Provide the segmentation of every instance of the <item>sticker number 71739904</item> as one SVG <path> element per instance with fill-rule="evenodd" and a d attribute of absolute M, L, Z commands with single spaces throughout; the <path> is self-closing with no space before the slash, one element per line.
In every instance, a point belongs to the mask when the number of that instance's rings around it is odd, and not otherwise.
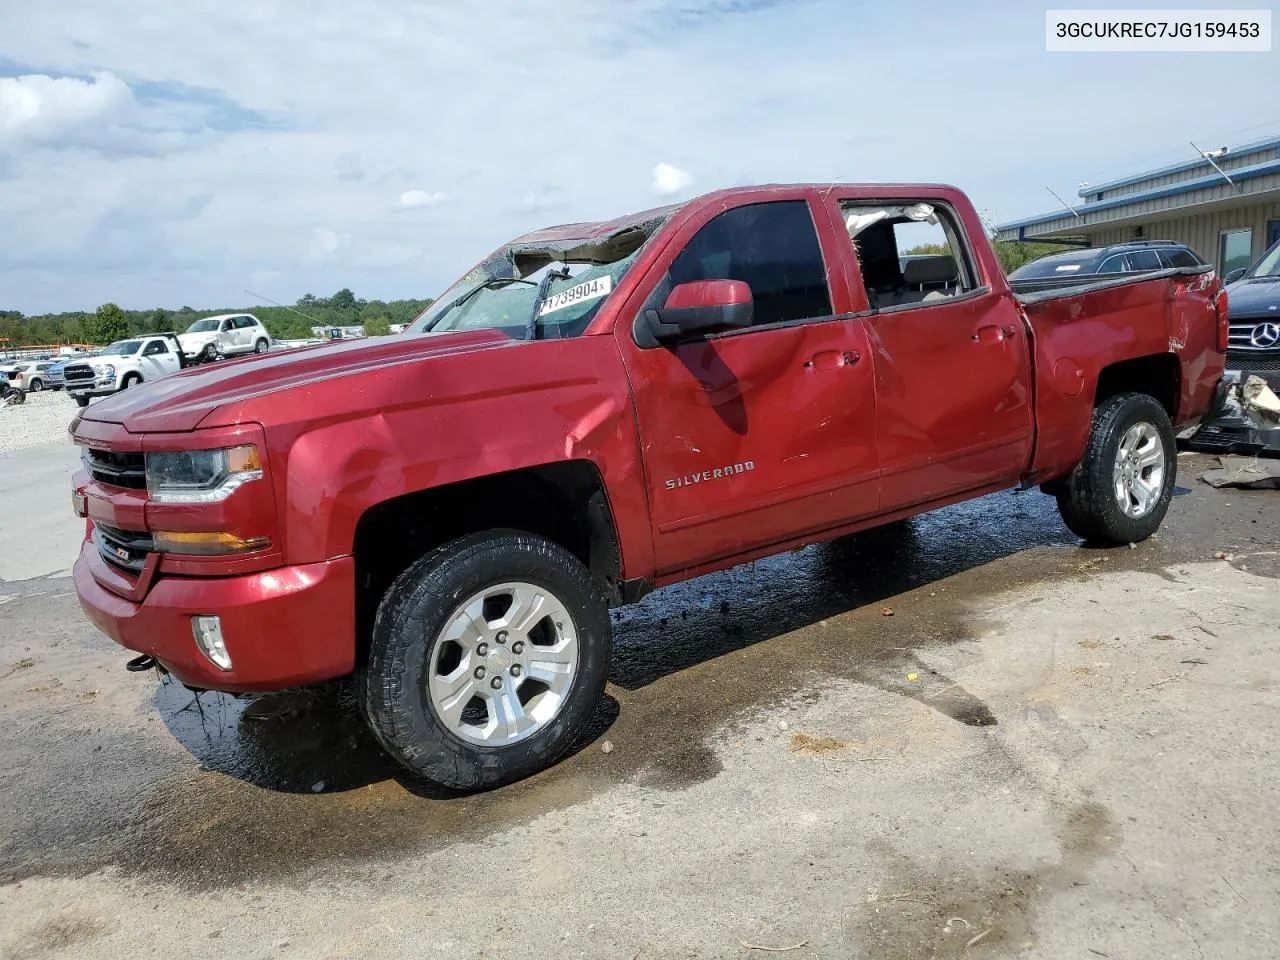
<path fill-rule="evenodd" d="M 540 306 L 539 317 L 563 309 L 582 302 L 601 298 L 611 293 L 612 277 L 606 274 L 577 284 L 550 297 Z"/>

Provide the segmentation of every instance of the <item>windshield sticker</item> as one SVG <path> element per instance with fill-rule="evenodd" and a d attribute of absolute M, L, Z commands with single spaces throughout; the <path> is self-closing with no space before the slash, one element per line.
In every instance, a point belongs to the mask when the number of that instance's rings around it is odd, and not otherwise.
<path fill-rule="evenodd" d="M 577 284 L 547 299 L 542 305 L 539 311 L 539 317 L 584 302 L 601 298 L 608 295 L 612 288 L 612 277 L 608 274 Z"/>
<path fill-rule="evenodd" d="M 1081 266 L 1080 264 L 1067 264 L 1063 265 L 1060 265 L 1055 268 L 1055 272 L 1072 272 L 1080 270 Z"/>

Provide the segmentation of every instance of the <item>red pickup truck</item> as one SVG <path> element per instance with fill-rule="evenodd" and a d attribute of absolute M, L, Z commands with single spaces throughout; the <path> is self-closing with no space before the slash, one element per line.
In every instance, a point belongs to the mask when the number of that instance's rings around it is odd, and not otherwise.
<path fill-rule="evenodd" d="M 74 480 L 74 505 L 88 522 L 74 577 L 81 604 L 103 632 L 140 655 L 130 666 L 161 668 L 192 688 L 251 693 L 352 676 L 371 729 L 389 752 L 417 775 L 454 788 L 479 789 L 515 780 L 557 761 L 581 733 L 605 687 L 611 644 L 609 609 L 664 585 L 1017 485 L 1056 495 L 1065 523 L 1082 538 L 1121 545 L 1152 535 L 1168 509 L 1175 476 L 1174 427 L 1203 413 L 1223 372 L 1227 327 L 1220 281 L 1209 268 L 1010 285 L 967 197 L 951 186 L 835 184 L 738 188 L 608 222 L 569 224 L 531 233 L 496 250 L 442 296 L 402 335 L 290 351 L 189 370 L 87 407 L 70 427 L 85 464 Z M 923 225 L 943 253 L 905 255 L 902 237 Z"/>

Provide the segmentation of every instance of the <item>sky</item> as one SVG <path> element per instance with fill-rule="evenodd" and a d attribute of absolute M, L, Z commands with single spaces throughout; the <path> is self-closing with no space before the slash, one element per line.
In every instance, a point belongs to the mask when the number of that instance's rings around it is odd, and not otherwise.
<path fill-rule="evenodd" d="M 782 181 L 943 181 L 965 188 L 991 223 L 1046 212 L 1057 206 L 1046 185 L 1070 199 L 1083 179 L 1094 182 L 1191 157 L 1190 139 L 1208 149 L 1280 133 L 1280 54 L 1046 54 L 1043 6 L 1021 2 L 857 2 L 853 0 L 503 0 L 306 0 L 60 0 L 0 6 L 0 307 L 29 313 L 90 309 L 109 300 L 130 308 L 245 306 L 350 288 L 368 300 L 435 296 L 497 245 L 541 225 L 614 217 L 734 184 Z"/>

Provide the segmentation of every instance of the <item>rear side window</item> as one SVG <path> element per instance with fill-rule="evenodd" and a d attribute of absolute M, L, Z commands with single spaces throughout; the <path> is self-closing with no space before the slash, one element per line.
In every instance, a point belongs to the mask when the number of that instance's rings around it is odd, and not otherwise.
<path fill-rule="evenodd" d="M 253 317 L 236 317 L 233 322 L 235 328 L 240 329 L 255 327 L 257 323 Z"/>
<path fill-rule="evenodd" d="M 724 279 L 741 280 L 750 286 L 754 303 L 753 326 L 829 317 L 832 311 L 825 266 L 807 201 L 797 200 L 746 205 L 723 212 L 704 225 L 672 263 L 668 276 L 670 286 L 701 280 Z"/>
<path fill-rule="evenodd" d="M 1166 258 L 1172 267 L 1197 267 L 1203 264 L 1189 251 L 1185 249 L 1171 249 L 1169 250 L 1161 251 L 1162 256 Z"/>
<path fill-rule="evenodd" d="M 1155 251 L 1149 250 L 1131 251 L 1128 255 L 1132 269 L 1136 271 L 1161 269 L 1162 265 L 1159 257 Z"/>
<path fill-rule="evenodd" d="M 1130 269 L 1125 254 L 1116 254 L 1103 261 L 1097 272 L 1101 274 L 1129 272 Z"/>
<path fill-rule="evenodd" d="M 879 309 L 940 304 L 976 289 L 978 276 L 957 218 L 949 208 L 933 202 L 908 202 L 895 204 L 853 203 L 841 204 L 845 225 L 855 251 L 865 288 L 872 306 Z"/>

